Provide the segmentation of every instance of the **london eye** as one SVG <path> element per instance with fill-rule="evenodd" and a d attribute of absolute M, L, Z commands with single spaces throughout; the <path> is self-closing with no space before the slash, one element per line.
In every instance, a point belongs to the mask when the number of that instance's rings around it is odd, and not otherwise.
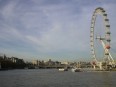
<path fill-rule="evenodd" d="M 110 46 L 111 39 L 110 35 L 111 36 L 110 28 L 109 19 L 108 20 L 106 12 L 103 8 L 99 7 L 97 8 L 96 8 L 92 16 L 91 22 L 90 33 L 90 41 L 91 51 L 92 57 L 93 61 L 92 59 L 92 64 L 94 67 L 95 68 L 96 66 L 100 68 L 101 69 L 103 69 L 103 64 L 105 67 L 106 69 L 107 67 L 110 66 L 112 67 L 114 64 L 114 60 L 110 52 L 111 44 Z M 97 32 L 97 29 L 95 28 L 96 24 L 97 15 L 98 17 L 100 14 L 101 19 L 102 17 L 104 29 L 103 32 L 104 30 L 104 35 L 96 35 L 95 29 Z M 97 48 L 95 48 L 96 40 L 100 40 L 99 41 L 102 47 L 103 51 L 103 59 L 102 57 L 103 61 L 98 61 L 97 55 L 100 55 L 96 53 Z"/>

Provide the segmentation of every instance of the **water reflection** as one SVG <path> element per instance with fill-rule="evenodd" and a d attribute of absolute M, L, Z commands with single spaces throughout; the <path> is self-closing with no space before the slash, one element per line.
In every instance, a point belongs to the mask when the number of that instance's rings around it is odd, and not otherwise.
<path fill-rule="evenodd" d="M 112 77 L 113 73 L 109 72 L 104 72 L 106 73 L 102 73 L 102 78 L 104 87 L 112 87 L 113 83 L 112 85 L 113 82 L 112 81 L 113 78 Z"/>
<path fill-rule="evenodd" d="M 76 73 L 69 71 L 63 72 L 59 72 L 59 71 L 55 69 L 50 69 L 52 70 L 48 69 L 40 69 L 35 70 L 16 70 L 4 71 L 0 72 L 0 87 L 115 87 L 116 84 L 115 83 L 116 79 L 115 74 L 116 76 L 115 72 L 76 72 Z"/>

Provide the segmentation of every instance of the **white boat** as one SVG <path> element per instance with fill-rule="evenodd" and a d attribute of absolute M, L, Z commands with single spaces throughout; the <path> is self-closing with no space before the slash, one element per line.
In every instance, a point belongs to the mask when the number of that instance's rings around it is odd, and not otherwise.
<path fill-rule="evenodd" d="M 81 68 L 72 68 L 71 71 L 74 72 L 81 72 Z"/>
<path fill-rule="evenodd" d="M 68 71 L 68 69 L 66 68 L 60 68 L 59 71 Z"/>

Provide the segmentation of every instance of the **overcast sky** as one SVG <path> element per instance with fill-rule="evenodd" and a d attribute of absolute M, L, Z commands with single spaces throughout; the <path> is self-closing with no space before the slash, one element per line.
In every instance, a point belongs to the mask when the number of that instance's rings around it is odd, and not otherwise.
<path fill-rule="evenodd" d="M 4 53 L 8 56 L 15 56 L 20 58 L 24 58 L 25 60 L 34 59 L 47 60 L 45 59 L 60 60 L 84 60 L 82 59 L 88 60 L 91 58 L 90 47 L 90 32 L 91 18 L 94 11 L 97 7 L 103 7 L 106 11 L 108 15 L 108 17 L 110 21 L 112 37 L 111 46 L 115 51 L 116 52 L 116 39 L 115 40 L 116 34 L 116 4 L 116 0 L 0 0 L 0 54 L 4 54 Z M 114 57 L 116 53 L 111 53 Z"/>

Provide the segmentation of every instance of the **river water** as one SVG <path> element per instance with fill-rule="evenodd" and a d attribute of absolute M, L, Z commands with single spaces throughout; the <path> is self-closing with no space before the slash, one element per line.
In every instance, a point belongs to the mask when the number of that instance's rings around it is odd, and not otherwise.
<path fill-rule="evenodd" d="M 0 87 L 116 87 L 116 72 L 73 72 L 69 71 L 61 72 L 56 69 L 28 69 L 26 70 L 12 70 L 4 71 L 0 71 Z"/>

